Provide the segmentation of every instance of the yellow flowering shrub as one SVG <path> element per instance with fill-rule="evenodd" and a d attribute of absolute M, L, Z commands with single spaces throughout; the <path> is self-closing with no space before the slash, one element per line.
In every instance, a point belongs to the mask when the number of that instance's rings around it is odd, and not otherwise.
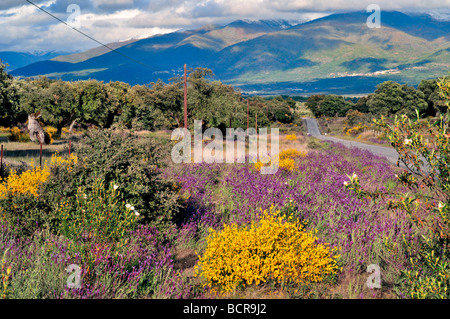
<path fill-rule="evenodd" d="M 286 149 L 288 150 L 283 150 L 279 155 L 279 159 L 282 160 L 287 158 L 304 157 L 308 154 L 307 153 L 298 151 L 299 150 L 293 149 Z"/>
<path fill-rule="evenodd" d="M 292 135 L 286 135 L 286 139 L 291 141 L 295 141 L 297 137 L 296 136 L 295 134 L 290 134 Z"/>
<path fill-rule="evenodd" d="M 205 286 L 209 286 L 213 292 L 232 292 L 238 285 L 246 286 L 254 283 L 258 285 L 271 279 L 279 283 L 294 283 L 298 284 L 323 281 L 324 275 L 334 273 L 338 270 L 337 259 L 339 255 L 334 254 L 336 249 L 332 249 L 326 244 L 317 243 L 316 231 L 307 232 L 304 228 L 304 224 L 292 216 L 287 217 L 274 210 L 272 205 L 271 209 L 262 212 L 261 219 L 241 228 L 234 224 L 225 224 L 223 230 L 217 231 L 211 229 L 207 240 L 207 246 L 203 255 L 199 257 L 199 261 L 195 268 L 195 276 L 202 276 L 206 281 Z"/>
<path fill-rule="evenodd" d="M 294 159 L 290 158 L 279 159 L 279 168 L 286 171 L 293 171 L 297 169 L 297 167 L 295 164 L 295 163 Z"/>
<path fill-rule="evenodd" d="M 0 127 L 0 133 L 10 133 L 10 128 L 5 127 L 1 126 Z"/>
<path fill-rule="evenodd" d="M 285 171 L 293 171 L 297 169 L 294 158 L 299 157 L 304 157 L 308 154 L 307 153 L 298 151 L 299 150 L 293 149 L 288 149 L 281 152 L 273 158 L 269 159 L 268 163 L 266 163 L 267 165 L 271 165 L 272 161 L 278 161 L 278 164 L 279 168 Z M 259 171 L 261 170 L 261 168 L 266 164 L 265 163 L 259 160 L 254 164 L 255 169 Z"/>
<path fill-rule="evenodd" d="M 46 135 L 46 143 L 49 144 L 53 144 L 54 140 L 54 139 L 57 135 L 58 129 L 50 126 L 46 126 L 44 130 Z"/>
<path fill-rule="evenodd" d="M 5 198 L 9 195 L 20 194 L 30 194 L 36 197 L 38 196 L 37 189 L 38 191 L 39 186 L 47 180 L 50 174 L 50 170 L 46 162 L 43 168 L 39 167 L 40 166 L 35 167 L 33 162 L 31 163 L 32 169 L 25 171 L 20 174 L 18 174 L 16 170 L 12 171 L 7 178 L 1 180 L 0 185 L 0 198 Z"/>
<path fill-rule="evenodd" d="M 69 172 L 71 172 L 75 164 L 77 164 L 78 160 L 77 156 L 72 153 L 68 158 L 63 158 L 63 157 L 59 155 L 59 152 L 55 152 L 52 156 L 51 161 L 51 166 L 57 167 L 61 167 L 65 166 Z"/>
<path fill-rule="evenodd" d="M 360 123 L 358 125 L 351 128 L 350 129 L 344 128 L 346 135 L 351 136 L 355 136 L 364 131 L 364 129 L 368 129 L 368 126 Z"/>
<path fill-rule="evenodd" d="M 23 142 L 30 141 L 29 135 L 21 131 L 20 128 L 16 127 L 12 127 L 10 130 L 9 140 L 12 141 L 19 142 Z"/>

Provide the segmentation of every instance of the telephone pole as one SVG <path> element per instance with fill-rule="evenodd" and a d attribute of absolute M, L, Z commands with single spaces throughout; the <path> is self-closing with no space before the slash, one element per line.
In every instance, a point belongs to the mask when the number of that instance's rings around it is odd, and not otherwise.
<path fill-rule="evenodd" d="M 249 128 L 249 101 L 247 98 L 247 132 Z"/>
<path fill-rule="evenodd" d="M 188 126 L 187 125 L 187 77 L 186 64 L 184 64 L 184 127 L 186 130 Z"/>

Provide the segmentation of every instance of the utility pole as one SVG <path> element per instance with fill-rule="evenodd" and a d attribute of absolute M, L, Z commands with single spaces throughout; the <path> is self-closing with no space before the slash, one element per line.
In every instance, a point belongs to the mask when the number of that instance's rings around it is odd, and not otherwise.
<path fill-rule="evenodd" d="M 247 98 L 247 132 L 249 128 L 249 101 Z"/>
<path fill-rule="evenodd" d="M 187 125 L 187 77 L 186 64 L 184 64 L 184 127 L 186 130 L 188 126 Z"/>

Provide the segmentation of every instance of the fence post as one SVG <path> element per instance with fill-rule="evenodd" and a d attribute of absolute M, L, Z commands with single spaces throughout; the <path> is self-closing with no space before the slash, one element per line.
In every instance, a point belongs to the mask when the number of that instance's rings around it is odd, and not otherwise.
<path fill-rule="evenodd" d="M 42 169 L 42 142 L 40 142 L 40 166 Z"/>

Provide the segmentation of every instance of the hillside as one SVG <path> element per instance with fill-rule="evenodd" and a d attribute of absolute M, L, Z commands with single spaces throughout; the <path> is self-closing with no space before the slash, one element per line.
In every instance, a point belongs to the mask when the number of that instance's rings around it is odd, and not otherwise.
<path fill-rule="evenodd" d="M 60 57 L 52 61 L 38 62 L 13 71 L 15 76 L 31 76 L 42 75 L 69 80 L 93 78 L 105 81 L 123 81 L 132 84 L 147 84 L 160 78 L 166 81 L 180 73 L 184 63 L 193 68 L 200 66 L 212 69 L 218 79 L 236 86 L 246 91 L 296 93 L 331 92 L 346 94 L 371 92 L 378 83 L 388 80 L 417 85 L 421 79 L 434 78 L 446 74 L 450 65 L 450 22 L 435 20 L 429 16 L 409 15 L 398 12 L 382 12 L 382 28 L 372 30 L 366 26 L 367 15 L 365 11 L 332 15 L 294 26 L 283 20 L 259 21 L 239 20 L 225 26 L 207 26 L 197 29 L 155 36 L 124 45 L 118 51 L 150 66 L 150 70 L 112 51 L 75 63 Z"/>

